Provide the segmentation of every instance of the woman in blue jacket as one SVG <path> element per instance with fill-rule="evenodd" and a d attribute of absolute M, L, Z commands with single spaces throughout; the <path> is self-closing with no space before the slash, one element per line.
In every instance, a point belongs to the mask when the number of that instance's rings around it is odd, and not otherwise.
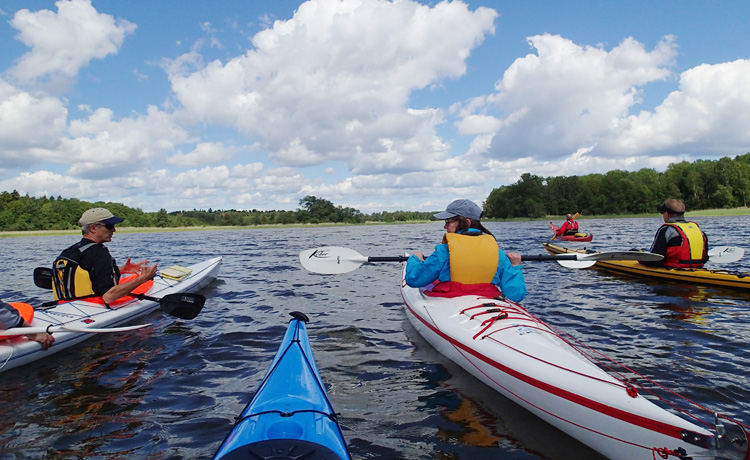
<path fill-rule="evenodd" d="M 498 248 L 494 235 L 481 224 L 482 209 L 470 200 L 462 199 L 450 203 L 445 211 L 434 215 L 436 219 L 445 219 L 445 233 L 442 244 L 437 245 L 434 252 L 427 258 L 420 252 L 416 252 L 408 259 L 405 274 L 405 282 L 412 287 L 424 287 L 436 283 L 431 290 L 434 295 L 451 297 L 472 294 L 490 296 L 499 295 L 498 288 L 505 297 L 516 302 L 520 301 L 526 296 L 526 288 L 521 268 L 521 255 L 513 252 L 506 254 L 503 250 Z"/>

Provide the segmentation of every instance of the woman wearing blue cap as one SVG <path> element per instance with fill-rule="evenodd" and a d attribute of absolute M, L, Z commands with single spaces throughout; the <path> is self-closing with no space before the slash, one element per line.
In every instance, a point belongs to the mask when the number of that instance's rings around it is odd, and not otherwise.
<path fill-rule="evenodd" d="M 437 245 L 434 252 L 428 257 L 418 251 L 408 258 L 405 275 L 405 282 L 412 287 L 424 287 L 435 282 L 431 291 L 432 295 L 451 297 L 473 294 L 494 297 L 500 294 L 499 289 L 505 297 L 516 302 L 522 300 L 526 294 L 526 287 L 521 268 L 521 255 L 513 252 L 506 254 L 503 250 L 499 249 L 494 235 L 481 224 L 482 209 L 470 200 L 461 199 L 451 202 L 443 213 L 434 214 L 436 218 L 445 220 L 445 233 L 442 244 Z"/>

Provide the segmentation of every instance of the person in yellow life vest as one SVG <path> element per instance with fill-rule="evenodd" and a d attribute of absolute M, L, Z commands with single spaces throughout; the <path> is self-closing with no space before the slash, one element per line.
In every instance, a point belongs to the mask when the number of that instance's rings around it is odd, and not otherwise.
<path fill-rule="evenodd" d="M 405 272 L 405 280 L 408 285 L 414 287 L 424 287 L 435 282 L 431 292 L 449 297 L 471 293 L 493 297 L 500 294 L 499 289 L 506 298 L 515 301 L 521 301 L 526 296 L 526 287 L 521 268 L 521 255 L 514 252 L 506 253 L 499 248 L 494 235 L 481 224 L 482 209 L 470 200 L 460 199 L 449 204 L 445 211 L 434 215 L 438 219 L 445 220 L 444 228 L 446 232 L 442 242 L 428 258 L 418 251 L 411 255 L 407 261 Z"/>
<path fill-rule="evenodd" d="M 6 303 L 0 299 L 0 329 L 5 330 L 20 327 L 30 327 L 34 312 L 33 307 L 25 303 Z M 48 349 L 54 343 L 55 339 L 51 334 L 45 333 L 36 333 L 25 335 L 30 339 L 34 341 L 39 342 L 44 350 Z"/>
<path fill-rule="evenodd" d="M 663 255 L 664 259 L 658 262 L 652 262 L 646 264 L 675 268 L 701 268 L 708 259 L 708 244 L 707 237 L 695 222 L 686 221 L 684 216 L 685 206 L 681 200 L 670 198 L 656 208 L 662 215 L 664 223 L 657 231 L 650 252 Z"/>
<path fill-rule="evenodd" d="M 115 225 L 121 223 L 124 219 L 115 216 L 105 208 L 93 208 L 86 211 L 79 220 L 83 236 L 80 241 L 64 250 L 53 264 L 53 286 L 56 299 L 68 300 L 85 297 L 100 296 L 106 306 L 132 292 L 139 286 L 153 279 L 157 272 L 157 265 L 147 265 L 148 260 L 135 264 L 128 259 L 125 265 L 119 267 L 107 248 L 103 243 L 110 242 L 116 229 Z M 120 282 L 120 275 L 127 273 L 138 273 L 126 281 Z"/>

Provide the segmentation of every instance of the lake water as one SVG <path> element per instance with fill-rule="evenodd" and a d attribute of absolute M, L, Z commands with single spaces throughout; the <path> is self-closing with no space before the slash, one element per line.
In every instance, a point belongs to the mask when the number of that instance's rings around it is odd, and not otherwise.
<path fill-rule="evenodd" d="M 600 456 L 493 391 L 433 350 L 407 322 L 399 291 L 400 263 L 368 264 L 346 275 L 325 276 L 308 273 L 299 266 L 298 252 L 318 246 L 346 246 L 368 256 L 396 256 L 417 250 L 429 253 L 442 236 L 442 223 L 408 225 L 203 231 L 142 234 L 116 233 L 108 247 L 121 264 L 128 256 L 160 262 L 160 266 L 185 265 L 218 255 L 224 258 L 220 279 L 202 292 L 209 298 L 200 316 L 187 322 L 157 312 L 141 319 L 154 325 L 134 332 L 100 335 L 50 358 L 0 374 L 0 459 L 170 459 L 211 458 L 262 379 L 286 328 L 290 311 L 302 311 L 311 318 L 308 328 L 315 357 L 355 459 L 430 459 L 449 460 L 502 459 L 601 460 Z M 526 262 L 523 267 L 529 294 L 522 304 L 548 324 L 693 401 L 750 424 L 750 318 L 750 293 L 638 280 L 608 275 L 596 270 L 568 270 L 553 262 Z M 6 262 L 0 269 L 0 298 L 37 304 L 51 299 L 50 293 L 33 286 L 32 268 L 49 264 L 61 250 L 78 239 L 74 236 L 0 238 Z M 580 230 L 595 233 L 593 242 L 566 245 L 601 250 L 647 249 L 661 218 L 582 221 Z M 505 250 L 529 254 L 544 254 L 541 244 L 551 237 L 548 221 L 516 223 L 487 223 Z M 709 236 L 710 246 L 746 246 L 750 225 L 749 217 L 696 218 Z M 740 262 L 722 268 L 750 272 L 750 254 Z"/>

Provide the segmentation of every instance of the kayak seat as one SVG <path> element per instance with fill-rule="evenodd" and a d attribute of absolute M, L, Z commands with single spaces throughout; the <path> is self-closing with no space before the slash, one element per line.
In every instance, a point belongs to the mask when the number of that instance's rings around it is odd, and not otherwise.
<path fill-rule="evenodd" d="M 222 456 L 222 460 L 246 460 L 250 459 L 269 460 L 296 460 L 300 459 L 309 460 L 343 460 L 332 450 L 324 446 L 314 442 L 296 439 L 273 439 L 271 440 L 266 440 L 239 447 L 229 452 Z"/>

